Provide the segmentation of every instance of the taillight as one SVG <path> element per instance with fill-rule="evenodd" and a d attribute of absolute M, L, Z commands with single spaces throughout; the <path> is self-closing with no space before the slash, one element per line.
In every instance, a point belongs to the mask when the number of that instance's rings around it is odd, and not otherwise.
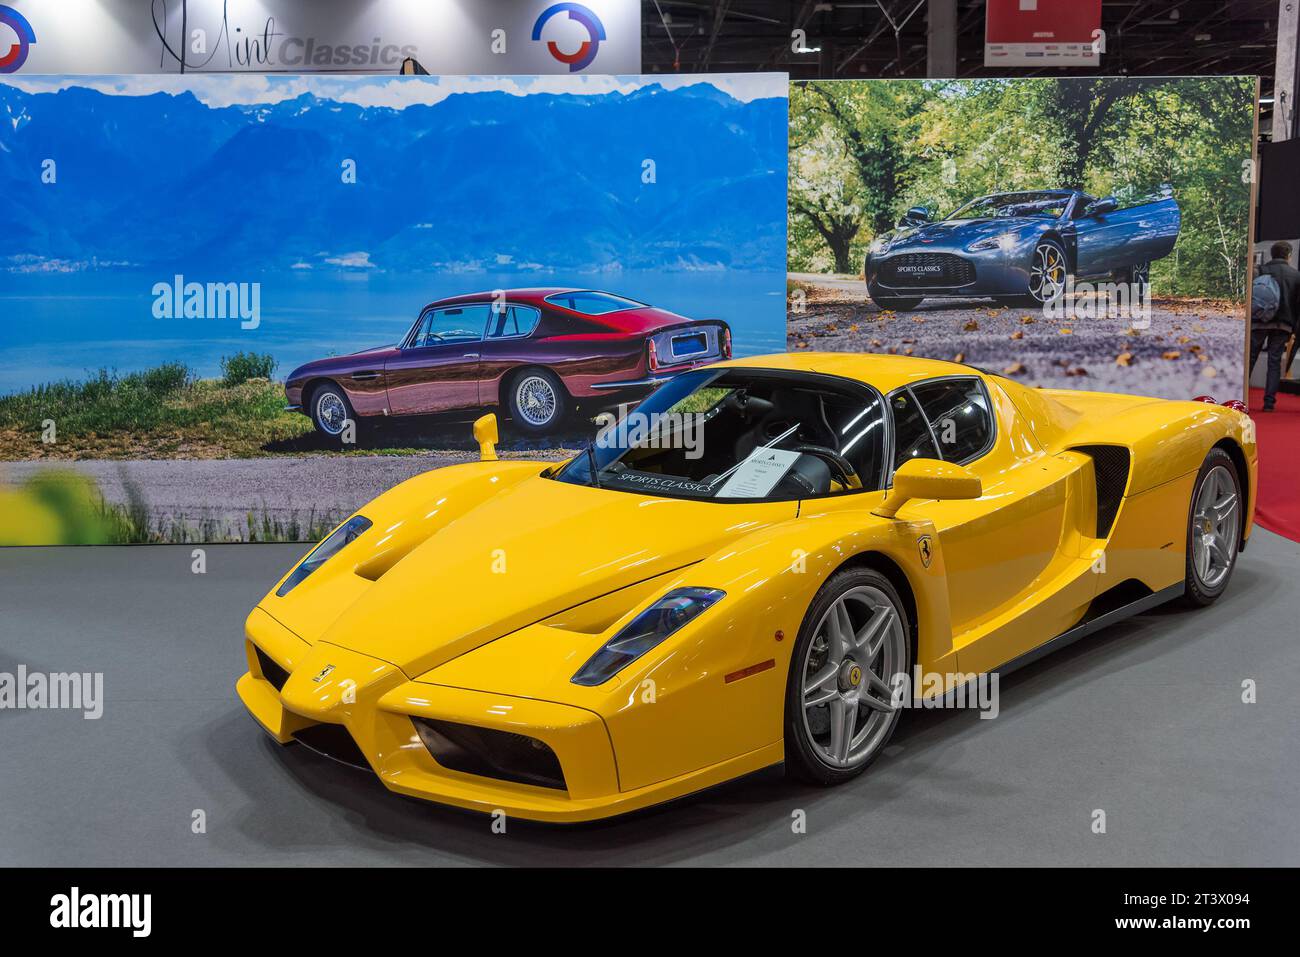
<path fill-rule="evenodd" d="M 722 341 L 722 348 L 721 352 L 724 359 L 729 359 L 732 354 L 732 348 L 731 335 L 729 327 L 724 327 Z"/>
<path fill-rule="evenodd" d="M 1200 395 L 1193 398 L 1192 401 L 1204 402 L 1211 404 L 1218 404 L 1217 400 L 1213 396 L 1207 395 Z"/>
<path fill-rule="evenodd" d="M 1224 407 L 1243 413 L 1248 413 L 1248 407 L 1242 400 L 1236 399 L 1232 399 L 1221 403 Z"/>
<path fill-rule="evenodd" d="M 659 368 L 655 343 L 652 339 L 647 341 L 647 349 L 648 367 L 650 371 L 655 371 Z"/>

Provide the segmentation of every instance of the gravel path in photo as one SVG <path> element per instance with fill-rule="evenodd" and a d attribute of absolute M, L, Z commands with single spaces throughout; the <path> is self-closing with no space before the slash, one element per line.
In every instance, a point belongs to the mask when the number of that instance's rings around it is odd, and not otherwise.
<path fill-rule="evenodd" d="M 257 457 L 239 458 L 217 449 L 176 458 L 153 457 L 145 445 L 133 454 L 95 457 L 65 443 L 38 447 L 46 454 L 38 459 L 0 462 L 0 486 L 20 486 L 37 475 L 70 476 L 93 481 L 106 503 L 145 516 L 152 535 L 168 542 L 313 541 L 374 497 L 415 475 L 452 464 L 477 460 L 480 456 L 469 423 L 450 418 L 429 417 L 410 420 L 374 423 L 360 434 L 356 448 L 344 453 L 314 432 L 263 446 Z M 541 436 L 526 435 L 503 422 L 497 447 L 500 457 L 554 462 L 569 458 L 590 442 L 594 425 L 576 420 L 559 431 Z"/>
<path fill-rule="evenodd" d="M 447 452 L 427 455 L 355 456 L 309 456 L 241 459 L 175 460 L 87 460 L 55 462 L 14 462 L 0 464 L 0 483 L 18 484 L 39 472 L 73 474 L 93 479 L 107 502 L 128 508 L 137 495 L 155 525 L 165 528 L 184 525 L 210 541 L 244 541 L 259 536 L 266 525 L 280 530 L 336 524 L 369 500 L 410 477 L 435 468 L 477 459 L 476 453 Z M 559 454 L 537 458 L 563 458 Z"/>
<path fill-rule="evenodd" d="M 790 350 L 875 352 L 954 360 L 1013 377 L 1027 385 L 1184 398 L 1208 393 L 1222 400 L 1242 397 L 1245 360 L 1245 306 L 1231 302 L 1154 298 L 1148 328 L 1135 328 L 1132 319 L 1095 318 L 1047 319 L 1040 310 L 1000 306 L 991 300 L 925 300 L 915 311 L 885 312 L 869 300 L 862 278 L 793 273 L 788 276 L 794 289 L 804 289 L 805 301 L 792 307 L 788 317 L 788 346 Z M 1078 298 L 1074 307 L 1082 312 L 1091 305 Z"/>

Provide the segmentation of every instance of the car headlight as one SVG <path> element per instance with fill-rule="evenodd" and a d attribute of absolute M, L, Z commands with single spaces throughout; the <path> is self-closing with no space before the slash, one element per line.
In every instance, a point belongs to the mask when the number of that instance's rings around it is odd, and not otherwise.
<path fill-rule="evenodd" d="M 992 236 L 976 241 L 966 248 L 970 251 L 985 251 L 997 249 L 1007 252 L 1014 248 L 1017 240 L 1017 233 L 1008 232 L 996 236 Z"/>
<path fill-rule="evenodd" d="M 277 597 L 283 597 L 329 559 L 371 527 L 372 521 L 362 516 L 354 516 L 334 531 L 314 548 L 299 564 L 285 580 L 275 593 Z"/>
<path fill-rule="evenodd" d="M 881 236 L 874 239 L 869 248 L 869 252 L 873 255 L 877 255 L 887 252 L 890 247 L 892 241 L 889 236 Z"/>
<path fill-rule="evenodd" d="M 594 654 L 571 679 L 572 683 L 587 686 L 599 686 L 628 665 L 658 645 L 725 596 L 722 590 L 693 587 L 685 587 L 668 592 L 639 614 Z"/>

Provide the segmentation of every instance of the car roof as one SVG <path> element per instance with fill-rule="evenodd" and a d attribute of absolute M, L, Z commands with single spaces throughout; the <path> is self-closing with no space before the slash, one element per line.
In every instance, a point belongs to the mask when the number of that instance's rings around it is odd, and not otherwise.
<path fill-rule="evenodd" d="M 560 294 L 579 292 L 603 292 L 580 287 L 528 287 L 482 291 L 449 297 L 428 303 L 425 308 L 488 301 L 500 296 L 509 301 L 542 308 L 555 305 L 545 301 L 547 297 Z M 618 295 L 611 293 L 603 293 L 612 296 Z"/>
<path fill-rule="evenodd" d="M 940 360 L 881 354 L 800 351 L 796 353 L 764 355 L 724 361 L 713 366 L 803 371 L 833 375 L 865 382 L 886 393 L 907 384 L 943 376 L 959 375 L 985 377 L 986 373 L 968 365 Z"/>

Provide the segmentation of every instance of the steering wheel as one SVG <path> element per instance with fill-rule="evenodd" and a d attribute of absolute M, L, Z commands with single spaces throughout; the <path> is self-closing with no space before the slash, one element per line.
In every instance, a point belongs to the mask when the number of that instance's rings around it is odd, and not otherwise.
<path fill-rule="evenodd" d="M 848 489 L 859 489 L 863 488 L 861 480 L 853 466 L 844 456 L 830 448 L 809 443 L 798 443 L 792 447 L 791 451 L 813 455 L 825 461 L 836 474 L 836 479 Z"/>

